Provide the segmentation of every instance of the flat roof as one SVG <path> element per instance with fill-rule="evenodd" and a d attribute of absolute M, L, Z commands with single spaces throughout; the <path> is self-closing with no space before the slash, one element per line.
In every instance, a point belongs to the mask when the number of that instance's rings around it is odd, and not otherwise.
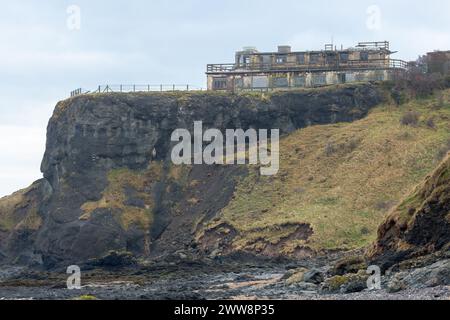
<path fill-rule="evenodd" d="M 376 52 L 384 52 L 388 54 L 392 54 L 397 52 L 391 51 L 384 48 L 347 48 L 349 49 L 337 50 L 323 50 L 301 51 L 294 51 L 286 53 L 276 51 L 272 52 L 255 52 L 237 51 L 236 53 L 240 54 L 259 55 L 287 55 L 291 54 L 320 53 L 336 53 L 357 52 L 367 51 Z"/>

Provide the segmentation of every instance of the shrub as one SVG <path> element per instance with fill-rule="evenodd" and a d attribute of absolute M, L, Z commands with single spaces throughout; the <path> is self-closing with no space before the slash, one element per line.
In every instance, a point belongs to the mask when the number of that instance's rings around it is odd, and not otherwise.
<path fill-rule="evenodd" d="M 390 90 L 392 98 L 393 98 L 397 105 L 403 104 L 410 98 L 425 98 L 430 96 L 437 90 L 441 90 L 450 87 L 450 77 L 447 78 L 440 74 L 427 74 L 419 72 L 411 72 L 401 76 L 395 77 L 394 80 L 384 87 Z"/>
<path fill-rule="evenodd" d="M 439 74 L 412 74 L 409 79 L 408 86 L 411 90 L 413 96 L 421 98 L 429 96 L 433 94 L 435 90 L 442 89 L 445 87 L 445 82 L 443 76 Z"/>
<path fill-rule="evenodd" d="M 325 147 L 324 152 L 327 157 L 329 157 L 334 154 L 338 152 L 341 153 L 345 153 L 345 154 L 353 152 L 359 145 L 361 141 L 360 139 L 351 139 L 343 143 L 337 144 L 333 142 L 328 142 L 326 146 Z"/>
<path fill-rule="evenodd" d="M 413 126 L 417 126 L 419 122 L 420 116 L 420 114 L 416 111 L 408 111 L 403 115 L 401 119 L 401 123 L 402 125 Z"/>

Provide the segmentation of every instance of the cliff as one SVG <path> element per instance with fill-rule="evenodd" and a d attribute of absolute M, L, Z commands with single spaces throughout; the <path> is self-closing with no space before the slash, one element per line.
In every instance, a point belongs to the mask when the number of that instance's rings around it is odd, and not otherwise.
<path fill-rule="evenodd" d="M 389 217 L 379 230 L 378 238 L 369 259 L 386 267 L 403 259 L 444 249 L 448 241 L 447 204 L 445 198 L 447 160 L 410 199 L 393 211 L 393 207 L 431 172 L 450 148 L 450 109 L 442 105 L 437 96 L 408 102 L 399 107 L 392 104 L 387 93 L 382 87 L 367 84 L 305 91 L 256 94 L 204 93 L 106 94 L 84 95 L 59 102 L 48 125 L 47 145 L 42 165 L 43 178 L 26 188 L 0 200 L 0 262 L 51 266 L 82 263 L 105 255 L 112 250 L 150 259 L 163 257 L 178 259 L 243 255 L 276 258 L 301 258 L 323 253 L 362 248 L 376 241 L 378 228 L 390 211 Z M 274 176 L 262 176 L 258 166 L 240 165 L 174 165 L 170 158 L 172 144 L 170 137 L 174 129 L 185 128 L 192 132 L 194 121 L 202 121 L 204 129 L 277 128 L 281 129 L 279 173 Z M 418 117 L 413 125 L 402 124 L 413 108 Z"/>
<path fill-rule="evenodd" d="M 0 200 L 0 256 L 6 262 L 35 263 L 50 266 L 63 261 L 77 262 L 101 256 L 110 250 L 128 251 L 140 256 L 155 256 L 198 247 L 194 235 L 199 223 L 206 223 L 220 212 L 232 198 L 239 179 L 249 173 L 246 166 L 173 166 L 170 161 L 170 135 L 177 127 L 192 130 L 193 121 L 202 120 L 205 128 L 216 128 L 222 130 L 229 128 L 280 128 L 284 136 L 306 126 L 352 121 L 363 117 L 384 99 L 383 93 L 371 84 L 329 90 L 304 91 L 263 95 L 242 95 L 207 93 L 115 94 L 85 95 L 59 102 L 48 125 L 46 150 L 41 168 L 44 178 L 27 189 Z"/>

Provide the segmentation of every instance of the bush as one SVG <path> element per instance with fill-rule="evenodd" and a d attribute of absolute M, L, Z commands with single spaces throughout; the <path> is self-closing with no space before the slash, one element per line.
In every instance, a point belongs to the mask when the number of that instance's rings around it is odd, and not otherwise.
<path fill-rule="evenodd" d="M 408 86 L 411 90 L 413 96 L 415 97 L 422 98 L 427 97 L 433 94 L 435 90 L 444 89 L 445 87 L 445 80 L 443 76 L 439 74 L 411 74 L 408 82 Z"/>
<path fill-rule="evenodd" d="M 432 95 L 437 90 L 441 90 L 446 88 L 450 88 L 450 76 L 444 76 L 438 73 L 430 74 L 419 72 L 410 72 L 395 76 L 393 80 L 384 84 L 384 88 L 389 90 L 393 99 L 398 106 L 410 99 L 421 98 L 426 98 Z"/>
<path fill-rule="evenodd" d="M 417 126 L 419 122 L 420 116 L 420 114 L 416 111 L 408 111 L 403 115 L 401 119 L 401 123 L 402 125 L 413 126 Z"/>
<path fill-rule="evenodd" d="M 333 142 L 328 142 L 324 149 L 324 152 L 327 157 L 329 157 L 338 152 L 341 154 L 347 154 L 353 152 L 358 147 L 360 143 L 360 139 L 353 139 L 353 138 L 343 143 L 337 144 Z"/>

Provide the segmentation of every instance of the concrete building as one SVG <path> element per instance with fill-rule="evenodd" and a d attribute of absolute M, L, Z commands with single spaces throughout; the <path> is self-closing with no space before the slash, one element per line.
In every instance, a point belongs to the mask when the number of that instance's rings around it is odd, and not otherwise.
<path fill-rule="evenodd" d="M 290 46 L 279 46 L 277 52 L 259 52 L 254 48 L 248 47 L 236 53 L 234 64 L 209 64 L 206 69 L 208 90 L 248 91 L 257 90 L 287 90 L 295 88 L 324 86 L 328 85 L 354 82 L 383 81 L 392 79 L 396 73 L 403 72 L 407 69 L 407 63 L 401 60 L 391 59 L 391 54 L 395 53 L 389 49 L 389 42 L 363 42 L 352 48 L 338 50 L 332 45 L 326 45 L 324 50 L 318 51 L 306 51 L 292 52 Z"/>
<path fill-rule="evenodd" d="M 426 58 L 427 72 L 430 73 L 440 73 L 444 75 L 450 75 L 450 51 L 435 51 L 433 52 L 427 53 Z"/>

